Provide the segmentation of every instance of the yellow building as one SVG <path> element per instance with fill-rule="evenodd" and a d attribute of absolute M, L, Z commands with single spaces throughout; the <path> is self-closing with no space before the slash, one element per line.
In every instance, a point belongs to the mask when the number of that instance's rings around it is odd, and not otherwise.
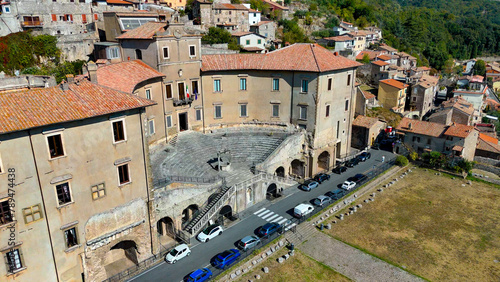
<path fill-rule="evenodd" d="M 405 103 L 406 97 L 406 90 L 408 85 L 398 81 L 394 79 L 388 79 L 379 81 L 378 99 L 380 103 L 384 108 L 393 110 L 396 112 L 400 113 L 404 112 Z"/>

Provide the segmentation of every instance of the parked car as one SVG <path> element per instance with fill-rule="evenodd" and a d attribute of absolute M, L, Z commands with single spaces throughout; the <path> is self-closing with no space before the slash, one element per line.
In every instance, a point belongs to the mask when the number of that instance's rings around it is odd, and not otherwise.
<path fill-rule="evenodd" d="M 342 174 L 342 173 L 347 171 L 347 167 L 343 166 L 339 166 L 335 168 L 331 171 L 337 174 Z"/>
<path fill-rule="evenodd" d="M 350 181 L 346 181 L 342 184 L 342 188 L 346 190 L 350 190 L 356 186 L 356 182 Z"/>
<path fill-rule="evenodd" d="M 336 189 L 328 192 L 324 194 L 329 197 L 333 200 L 337 200 L 343 197 L 345 192 L 345 190 L 340 189 Z"/>
<path fill-rule="evenodd" d="M 261 243 L 260 239 L 256 236 L 252 235 L 248 236 L 247 236 L 240 240 L 238 247 L 245 251 L 250 248 L 251 248 Z"/>
<path fill-rule="evenodd" d="M 323 207 L 324 205 L 328 205 L 332 200 L 331 198 L 325 195 L 320 195 L 322 196 L 318 196 L 314 201 L 314 204 L 318 206 Z"/>
<path fill-rule="evenodd" d="M 347 179 L 347 181 L 349 181 L 353 182 L 358 183 L 366 178 L 367 178 L 367 176 L 363 174 L 356 174 L 356 175 Z"/>
<path fill-rule="evenodd" d="M 237 261 L 240 256 L 241 256 L 240 252 L 236 249 L 230 249 L 218 254 L 215 258 L 214 261 L 214 267 L 221 269 L 223 269 Z"/>
<path fill-rule="evenodd" d="M 310 191 L 315 188 L 318 187 L 319 183 L 313 180 L 307 180 L 302 184 L 300 185 L 300 189 L 304 190 L 305 191 Z"/>
<path fill-rule="evenodd" d="M 363 162 L 371 158 L 371 153 L 368 152 L 364 152 L 362 153 L 356 158 L 360 159 L 358 160 Z"/>
<path fill-rule="evenodd" d="M 198 269 L 189 274 L 184 280 L 186 282 L 201 282 L 209 280 L 212 276 L 212 273 L 210 269 L 206 268 L 200 268 L 202 269 Z"/>
<path fill-rule="evenodd" d="M 174 264 L 179 260 L 190 255 L 191 253 L 190 249 L 189 248 L 186 244 L 182 244 L 180 245 L 179 245 L 170 251 L 165 257 L 165 259 L 167 263 Z"/>
<path fill-rule="evenodd" d="M 349 160 L 346 165 L 348 167 L 353 167 L 359 164 L 359 160 L 356 158 L 352 158 L 354 159 Z"/>
<path fill-rule="evenodd" d="M 320 185 L 323 181 L 331 179 L 330 178 L 330 175 L 323 173 L 321 173 L 317 174 L 314 178 L 314 180 L 318 182 Z"/>
<path fill-rule="evenodd" d="M 207 242 L 212 239 L 221 234 L 222 234 L 223 230 L 223 229 L 220 225 L 216 224 L 213 224 L 204 229 L 201 233 L 198 234 L 197 239 L 201 242 Z"/>
<path fill-rule="evenodd" d="M 308 204 L 298 204 L 294 209 L 294 216 L 299 218 L 304 216 L 310 213 L 314 210 L 314 207 L 312 205 Z"/>
<path fill-rule="evenodd" d="M 267 223 L 261 227 L 259 229 L 257 233 L 260 237 L 267 237 L 275 233 L 276 232 L 281 230 L 281 225 L 275 222 L 271 222 Z"/>

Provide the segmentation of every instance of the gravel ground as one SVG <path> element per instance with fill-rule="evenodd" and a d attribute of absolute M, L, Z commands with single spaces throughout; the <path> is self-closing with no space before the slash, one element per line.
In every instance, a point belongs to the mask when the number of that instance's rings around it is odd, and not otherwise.
<path fill-rule="evenodd" d="M 341 242 L 317 230 L 311 238 L 298 247 L 301 251 L 315 259 L 331 267 L 340 273 L 355 281 L 396 281 L 400 282 L 407 281 L 423 281 L 423 280 L 403 270 Z"/>

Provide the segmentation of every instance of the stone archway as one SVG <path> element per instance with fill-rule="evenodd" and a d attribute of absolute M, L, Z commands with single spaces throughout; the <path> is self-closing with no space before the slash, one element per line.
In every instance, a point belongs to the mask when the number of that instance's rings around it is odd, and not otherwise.
<path fill-rule="evenodd" d="M 268 200 L 272 200 L 278 197 L 278 192 L 277 185 L 275 183 L 271 183 L 268 187 L 266 191 L 266 197 Z"/>
<path fill-rule="evenodd" d="M 232 207 L 229 205 L 224 205 L 219 212 L 219 215 L 225 217 L 229 219 L 231 219 L 233 215 Z"/>
<path fill-rule="evenodd" d="M 104 258 L 104 267 L 108 278 L 127 269 L 133 266 L 138 264 L 138 249 L 137 245 L 135 241 L 129 240 L 124 240 L 114 245 L 106 254 Z"/>
<path fill-rule="evenodd" d="M 317 163 L 318 169 L 318 171 L 328 170 L 330 165 L 330 153 L 327 151 L 323 151 L 318 157 Z"/>
<path fill-rule="evenodd" d="M 291 162 L 291 175 L 302 178 L 306 177 L 305 176 L 305 162 L 296 159 Z"/>
<path fill-rule="evenodd" d="M 165 218 L 161 218 L 157 223 L 157 232 L 159 236 L 168 236 L 172 238 L 175 238 L 175 226 L 173 221 L 172 218 L 168 217 L 163 217 Z"/>
<path fill-rule="evenodd" d="M 275 175 L 281 177 L 285 177 L 285 170 L 283 166 L 281 166 L 277 168 L 275 172 Z"/>
<path fill-rule="evenodd" d="M 194 204 L 192 204 L 182 211 L 182 224 L 183 226 L 193 219 L 196 215 L 199 209 L 198 205 Z"/>

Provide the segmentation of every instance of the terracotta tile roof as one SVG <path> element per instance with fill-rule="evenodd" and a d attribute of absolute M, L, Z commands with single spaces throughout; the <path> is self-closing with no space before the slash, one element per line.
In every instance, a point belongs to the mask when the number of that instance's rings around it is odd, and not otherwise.
<path fill-rule="evenodd" d="M 479 138 L 487 142 L 492 143 L 496 145 L 498 145 L 498 139 L 495 138 L 491 136 L 487 135 L 483 133 L 479 133 Z"/>
<path fill-rule="evenodd" d="M 428 88 L 436 86 L 439 80 L 439 78 L 437 77 L 426 75 L 422 75 L 422 76 L 419 80 L 418 86 L 419 85 L 425 88 Z"/>
<path fill-rule="evenodd" d="M 371 99 L 376 97 L 375 95 L 370 92 L 365 90 L 361 90 L 361 92 L 365 98 L 366 99 Z"/>
<path fill-rule="evenodd" d="M 474 130 L 474 127 L 461 124 L 453 123 L 454 124 L 450 125 L 444 133 L 444 135 L 456 137 L 465 138 Z"/>
<path fill-rule="evenodd" d="M 368 54 L 370 61 L 373 60 L 383 52 L 379 51 L 372 51 L 366 50 L 368 51 L 362 51 L 356 56 L 356 60 L 362 60 L 364 55 L 364 54 Z"/>
<path fill-rule="evenodd" d="M 124 12 L 106 11 L 102 13 L 105 14 L 116 14 L 116 16 L 121 17 L 152 17 L 157 18 L 159 14 L 154 12 L 142 11 Z"/>
<path fill-rule="evenodd" d="M 97 83 L 123 92 L 132 93 L 137 85 L 137 84 L 153 78 L 165 77 L 165 74 L 159 72 L 139 60 L 135 60 L 133 61 L 123 62 L 101 66 L 97 69 Z"/>
<path fill-rule="evenodd" d="M 75 83 L 69 84 L 69 90 L 64 91 L 58 86 L 48 88 L 34 89 L 23 91 L 3 93 L 0 94 L 0 107 L 2 110 L 0 114 L 0 134 L 71 121 L 78 120 L 149 106 L 156 104 L 155 102 L 105 87 L 97 85 L 85 80 L 81 80 L 77 86 Z"/>
<path fill-rule="evenodd" d="M 257 23 L 251 26 L 259 26 L 270 23 L 273 23 L 273 21 L 261 21 Z"/>
<path fill-rule="evenodd" d="M 403 89 L 408 87 L 408 85 L 398 81 L 394 79 L 386 79 L 384 80 L 380 80 L 379 82 L 399 89 Z"/>
<path fill-rule="evenodd" d="M 391 59 L 391 57 L 387 56 L 389 55 L 384 54 L 379 56 L 376 58 L 386 61 Z"/>
<path fill-rule="evenodd" d="M 345 21 L 341 21 L 342 24 L 350 25 L 354 25 L 353 24 Z"/>
<path fill-rule="evenodd" d="M 244 32 L 236 32 L 231 34 L 231 36 L 238 37 L 249 35 L 253 34 L 254 35 L 260 37 L 265 38 L 265 36 L 252 32 L 248 32 L 242 31 Z"/>
<path fill-rule="evenodd" d="M 212 9 L 229 10 L 249 10 L 248 8 L 241 4 L 237 4 L 221 3 L 214 3 L 212 7 L 214 8 Z"/>
<path fill-rule="evenodd" d="M 274 8 L 274 9 L 285 10 L 289 10 L 289 8 L 281 5 L 275 2 L 268 0 L 261 0 L 264 2 L 268 4 Z"/>
<path fill-rule="evenodd" d="M 106 0 L 106 3 L 109 4 L 116 4 L 129 5 L 133 5 L 133 3 L 127 1 L 121 0 Z"/>
<path fill-rule="evenodd" d="M 242 49 L 250 52 L 255 52 L 264 50 L 264 49 L 257 47 L 242 47 Z"/>
<path fill-rule="evenodd" d="M 381 44 L 379 47 L 379 49 L 385 50 L 391 52 L 397 52 L 398 50 L 385 44 Z"/>
<path fill-rule="evenodd" d="M 352 125 L 355 126 L 367 128 L 371 128 L 380 120 L 377 118 L 364 116 L 362 115 L 358 115 L 353 122 Z"/>
<path fill-rule="evenodd" d="M 366 35 L 371 34 L 369 31 L 361 30 L 356 30 L 358 31 L 353 31 L 348 33 L 349 35 L 354 36 L 365 36 L 366 38 Z"/>
<path fill-rule="evenodd" d="M 264 54 L 234 54 L 208 55 L 202 56 L 202 71 L 216 71 L 249 69 L 254 70 L 283 70 L 313 72 L 321 72 L 351 68 L 363 65 L 341 56 L 335 56 L 333 53 L 317 44 L 299 43 Z"/>
<path fill-rule="evenodd" d="M 449 100 L 443 102 L 441 105 L 442 108 L 451 108 L 459 110 L 469 115 L 471 115 L 474 113 L 474 109 L 473 105 L 463 98 L 459 96 L 455 96 L 457 97 L 450 98 Z"/>
<path fill-rule="evenodd" d="M 478 138 L 478 143 L 476 147 L 477 150 L 479 150 L 497 153 L 498 154 L 500 154 L 500 145 L 493 143 L 487 141 L 480 136 L 479 140 Z"/>
<path fill-rule="evenodd" d="M 115 38 L 120 39 L 153 39 L 153 37 L 157 32 L 161 32 L 165 30 L 167 27 L 167 23 L 163 22 L 157 22 L 151 21 L 153 22 L 148 22 L 144 24 L 117 37 Z"/>
<path fill-rule="evenodd" d="M 338 42 L 351 41 L 353 40 L 353 38 L 349 36 L 345 35 L 340 36 L 329 37 L 323 38 L 326 40 Z"/>
<path fill-rule="evenodd" d="M 254 9 L 249 9 L 249 12 L 256 13 L 260 13 L 262 12 Z"/>
<path fill-rule="evenodd" d="M 396 130 L 404 132 L 409 132 L 418 134 L 423 135 L 435 137 L 439 137 L 445 132 L 446 128 L 444 124 L 415 120 L 407 118 L 402 118 L 402 119 L 396 128 Z M 409 128 L 411 123 L 411 129 Z"/>
<path fill-rule="evenodd" d="M 390 64 L 386 62 L 381 60 L 375 60 L 377 61 L 372 61 L 371 63 L 376 65 L 381 66 L 389 65 Z"/>

